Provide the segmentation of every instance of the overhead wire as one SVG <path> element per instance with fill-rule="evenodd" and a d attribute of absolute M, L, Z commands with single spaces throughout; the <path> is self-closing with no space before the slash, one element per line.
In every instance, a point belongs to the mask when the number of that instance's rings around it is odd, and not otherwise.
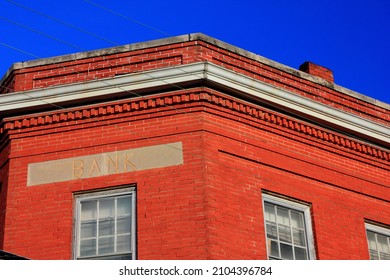
<path fill-rule="evenodd" d="M 57 41 L 61 43 L 77 49 L 79 50 L 83 50 L 82 48 L 78 46 L 55 37 L 43 32 L 20 23 L 10 19 L 3 16 L 0 16 L 0 19 L 4 21 L 6 21 L 13 24 L 28 30 L 35 33 L 46 37 L 53 40 Z"/>
<path fill-rule="evenodd" d="M 56 18 L 36 10 L 30 7 L 28 7 L 17 2 L 12 0 L 5 0 L 14 5 L 15 5 L 44 17 L 50 18 L 52 20 L 60 23 L 92 36 L 100 38 L 105 41 L 110 43 L 117 46 L 117 43 L 105 38 L 71 24 L 67 23 Z M 125 19 L 133 23 L 135 23 L 147 28 L 165 35 L 172 36 L 168 33 L 149 25 L 134 19 L 101 5 L 89 0 L 82 0 L 85 2 L 104 10 L 117 16 Z M 70 46 L 82 51 L 86 51 L 86 50 L 74 45 L 62 40 L 56 38 L 43 32 L 38 31 L 31 28 L 26 28 L 26 26 L 20 24 L 20 26 L 50 39 L 52 39 Z M 169 83 L 165 81 L 164 82 L 169 84 L 175 86 L 180 89 L 184 89 L 177 85 Z M 193 75 L 199 78 L 198 76 L 193 74 L 194 73 L 189 73 L 182 69 L 180 71 Z M 163 80 L 152 76 L 147 73 L 143 73 L 151 77 L 151 78 L 155 78 L 161 81 Z M 36 58 L 41 58 L 34 55 L 32 56 Z M 13 22 L 17 25 L 19 23 Z"/>
<path fill-rule="evenodd" d="M 65 41 L 57 39 L 43 32 L 38 31 L 31 28 L 26 28 L 26 29 L 38 34 L 54 40 L 61 43 L 74 47 L 80 51 L 87 51 L 79 47 L 73 45 Z M 133 91 L 116 86 L 109 83 L 105 80 L 98 80 L 101 82 L 109 86 L 112 86 L 122 91 L 123 92 L 127 92 L 137 97 L 144 99 L 146 98 Z M 25 54 L 26 54 L 38 59 L 42 59 L 43 58 L 36 55 L 15 47 L 9 45 L 5 43 L 0 42 L 0 44 L 4 46 Z M 184 88 L 176 84 L 173 84 L 167 81 L 144 72 L 143 74 L 152 78 L 160 81 L 177 88 L 184 91 Z M 39 98 L 34 97 L 30 95 L 23 91 L 23 94 L 36 99 L 49 105 L 51 105 L 57 108 L 66 109 L 58 105 Z M 75 74 L 83 74 L 74 70 L 73 70 L 71 71 Z M 165 104 L 163 105 L 167 107 L 171 107 L 176 110 L 172 105 L 170 106 Z M 1 87 L 6 88 L 12 90 L 11 88 L 1 85 Z M 21 27 L 25 27 L 20 24 L 15 24 Z M 76 59 L 72 60 L 76 62 Z M 64 68 L 64 66 L 58 66 Z"/>
<path fill-rule="evenodd" d="M 71 28 L 88 35 L 92 36 L 96 38 L 114 45 L 119 45 L 119 43 L 103 37 L 97 34 L 69 23 L 52 16 L 39 11 L 27 6 L 19 3 L 19 2 L 11 0 L 4 0 L 14 5 L 22 8 L 29 11 L 46 18 Z"/>
<path fill-rule="evenodd" d="M 172 36 L 172 35 L 166 32 L 156 28 L 150 25 L 146 24 L 142 22 L 129 17 L 118 12 L 89 0 L 83 0 L 83 1 L 108 12 L 132 22 L 140 25 L 147 28 L 155 31 L 164 35 L 168 36 Z"/>
<path fill-rule="evenodd" d="M 136 20 L 103 6 L 89 0 L 82 0 L 85 2 L 102 9 L 115 15 L 123 18 L 137 24 L 163 34 L 165 35 L 172 36 L 165 32 Z M 83 32 L 83 29 L 68 23 L 61 21 L 54 17 L 45 14 L 11 0 L 6 0 L 6 1 L 37 14 L 43 16 L 72 28 Z M 54 37 L 47 34 L 22 25 L 7 19 L 9 21 L 15 24 L 46 37 L 59 42 L 76 48 L 80 50 L 85 51 L 85 50 L 79 47 L 62 40 Z M 113 85 L 109 83 L 105 80 L 98 80 L 101 82 L 109 86 L 112 86 L 122 91 L 127 92 L 135 96 L 145 99 L 145 97 L 138 94 L 138 93 Z M 5 43 L 0 42 L 0 46 L 1 45 L 31 56 L 35 58 L 42 58 L 40 57 L 25 51 L 9 45 Z M 173 84 L 157 77 L 155 77 L 148 73 L 143 72 L 142 74 L 144 74 L 150 77 L 158 80 L 182 90 L 186 90 L 184 88 L 176 84 Z M 98 37 L 103 40 L 112 44 L 117 44 L 110 40 L 103 37 L 97 35 L 88 31 L 83 33 L 85 33 L 91 36 Z M 66 109 L 59 105 L 51 103 L 29 95 L 25 93 L 28 97 L 34 98 L 41 101 L 60 109 Z M 173 105 L 168 105 L 164 104 L 164 106 L 177 110 Z M 78 74 L 82 74 L 74 70 L 73 73 Z M 197 77 L 199 77 L 192 73 L 188 73 Z M 186 71 L 179 68 L 183 72 L 187 73 Z M 0 85 L 0 86 L 4 88 L 8 88 L 7 87 Z M 58 67 L 64 67 L 63 65 Z"/>
<path fill-rule="evenodd" d="M 85 2 L 118 16 L 123 18 L 129 21 L 163 34 L 166 35 L 173 36 L 169 34 L 154 27 L 134 19 L 108 8 L 104 6 L 88 0 L 82 0 Z M 55 21 L 63 24 L 69 27 L 75 28 L 77 30 L 81 31 L 85 31 L 83 29 L 71 24 L 62 21 L 54 17 L 41 12 L 12 0 L 5 0 L 8 2 L 15 5 L 32 12 Z M 50 39 L 52 39 L 70 46 L 82 51 L 86 51 L 86 50 L 74 45 L 62 40 L 56 38 L 43 32 L 39 31 L 11 21 L 13 23 Z M 118 44 L 117 43 L 88 31 L 85 32 L 90 35 L 95 37 L 97 36 L 101 38 L 105 41 L 109 42 L 114 45 Z M 174 86 L 180 89 L 184 89 L 175 84 L 172 84 L 168 82 L 153 76 L 145 72 L 144 74 Z M 189 73 L 182 69 L 179 69 L 187 74 L 191 74 L 198 77 L 192 73 Z M 32 56 L 36 58 L 42 58 L 35 55 Z M 79 75 L 81 73 L 75 72 Z M 27 54 L 27 52 L 23 52 Z"/>
<path fill-rule="evenodd" d="M 2 45 L 6 47 L 22 53 L 38 59 L 40 58 L 40 57 L 31 53 L 18 48 L 10 45 L 3 42 L 0 42 L 0 45 Z M 4 87 L 1 85 L 0 85 L 0 86 Z"/>

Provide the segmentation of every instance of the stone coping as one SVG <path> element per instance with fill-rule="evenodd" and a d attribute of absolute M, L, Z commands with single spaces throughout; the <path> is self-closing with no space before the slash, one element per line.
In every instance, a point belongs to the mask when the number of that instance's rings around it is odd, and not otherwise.
<path fill-rule="evenodd" d="M 58 56 L 14 63 L 5 74 L 0 81 L 0 86 L 4 82 L 11 73 L 15 70 L 45 65 L 95 57 L 149 48 L 167 45 L 195 41 L 202 41 L 242 56 L 259 62 L 279 70 L 321 85 L 363 101 L 385 109 L 390 110 L 390 104 L 380 101 L 357 92 L 335 84 L 318 77 L 306 73 L 253 53 L 204 34 L 200 33 L 192 33 L 190 34 L 177 36 L 137 43 L 129 44 L 113 47 Z"/>

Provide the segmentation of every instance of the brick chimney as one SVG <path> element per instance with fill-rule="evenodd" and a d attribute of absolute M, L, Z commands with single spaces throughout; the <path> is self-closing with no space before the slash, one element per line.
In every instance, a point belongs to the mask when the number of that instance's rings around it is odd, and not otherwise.
<path fill-rule="evenodd" d="M 319 77 L 333 83 L 334 81 L 333 72 L 329 69 L 319 65 L 315 64 L 311 62 L 304 62 L 299 68 L 299 70 L 307 73 L 311 75 Z"/>

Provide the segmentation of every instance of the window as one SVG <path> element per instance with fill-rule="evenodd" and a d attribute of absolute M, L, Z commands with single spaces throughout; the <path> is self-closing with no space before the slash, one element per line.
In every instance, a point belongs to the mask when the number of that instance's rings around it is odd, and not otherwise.
<path fill-rule="evenodd" d="M 135 259 L 135 193 L 134 188 L 126 188 L 79 195 L 76 196 L 75 241 L 75 246 L 74 255 L 75 259 Z"/>
<path fill-rule="evenodd" d="M 366 229 L 369 251 L 371 261 L 372 260 L 390 260 L 390 229 L 370 224 L 366 224 Z"/>
<path fill-rule="evenodd" d="M 313 237 L 311 227 L 310 210 L 309 206 L 266 194 L 263 194 L 263 204 L 267 245 L 268 259 L 275 259 L 300 260 L 315 259 Z"/>

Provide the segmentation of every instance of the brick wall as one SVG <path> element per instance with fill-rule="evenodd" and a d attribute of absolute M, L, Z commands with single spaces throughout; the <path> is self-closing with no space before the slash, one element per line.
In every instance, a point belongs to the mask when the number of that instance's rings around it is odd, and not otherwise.
<path fill-rule="evenodd" d="M 137 50 L 64 61 L 60 59 L 57 63 L 14 70 L 10 76 L 3 83 L 4 87 L 0 92 L 16 92 L 49 87 L 57 85 L 87 81 L 159 68 L 169 67 L 201 61 L 209 61 L 261 81 L 320 102 L 336 108 L 386 124 L 390 121 L 390 113 L 388 109 L 377 106 L 362 99 L 358 99 L 335 90 L 333 82 L 323 85 L 304 78 L 300 71 L 287 71 L 262 63 L 251 56 L 244 56 L 224 48 L 199 40 L 191 41 L 150 48 L 142 48 Z M 309 72 L 314 75 L 319 71 Z"/>
<path fill-rule="evenodd" d="M 128 106 L 133 109 L 128 112 L 120 111 L 103 115 L 101 109 L 99 116 L 75 118 L 80 109 L 58 112 L 57 115 L 74 115 L 73 119 L 53 122 L 54 116 L 41 123 L 25 120 L 24 125 L 7 131 L 11 139 L 10 169 L 8 183 L 7 213 L 5 224 L 4 249 L 35 259 L 70 259 L 72 250 L 73 193 L 81 191 L 131 184 L 137 184 L 137 242 L 139 259 L 265 259 L 266 254 L 261 192 L 268 191 L 311 203 L 317 254 L 319 259 L 368 259 L 364 219 L 369 219 L 386 224 L 390 223 L 387 213 L 389 195 L 388 158 L 382 158 L 320 139 L 306 133 L 293 132 L 288 126 L 269 121 L 264 117 L 266 110 L 260 107 L 263 119 L 247 113 L 246 104 L 224 94 L 204 88 L 153 96 L 162 100 L 175 99 L 182 101 L 174 105 L 156 107 Z M 113 151 L 177 141 L 183 141 L 184 165 L 180 166 L 119 174 L 96 178 L 26 187 L 27 163 Z M 105 105 L 114 108 L 120 102 Z M 233 108 L 225 106 L 230 99 Z M 130 100 L 126 104 L 145 101 Z M 222 98 L 226 99 L 222 107 L 219 102 Z M 38 120 L 40 115 L 29 116 Z"/>
<path fill-rule="evenodd" d="M 317 259 L 368 259 L 368 251 L 364 225 L 365 219 L 389 225 L 390 175 L 390 155 L 388 150 L 312 124 L 233 97 L 229 93 L 205 87 L 195 87 L 137 98 L 60 110 L 56 108 L 49 112 L 4 118 L 1 124 L 2 142 L 0 181 L 4 184 L 0 196 L 0 246 L 5 250 L 34 259 L 72 259 L 74 193 L 131 184 L 136 184 L 137 202 L 137 243 L 138 259 L 266 259 L 266 253 L 262 201 L 262 192 L 269 192 L 310 204 L 312 217 Z M 386 109 L 341 93 L 327 86 L 302 78 L 299 73 L 289 73 L 226 49 L 203 41 L 192 41 L 183 43 L 143 49 L 15 70 L 5 82 L 15 92 L 109 77 L 129 73 L 199 61 L 209 61 L 235 71 L 317 101 L 388 125 L 390 114 Z M 27 187 L 27 165 L 31 163 L 169 143 L 183 142 L 184 165 L 175 166 Z"/>

